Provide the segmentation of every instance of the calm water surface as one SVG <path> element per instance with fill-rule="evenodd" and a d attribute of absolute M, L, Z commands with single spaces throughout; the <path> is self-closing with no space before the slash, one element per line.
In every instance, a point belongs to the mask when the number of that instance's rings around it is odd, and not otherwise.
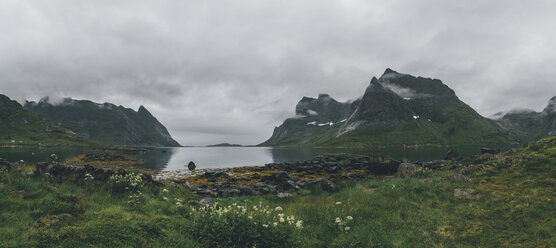
<path fill-rule="evenodd" d="M 453 149 L 463 156 L 468 156 L 480 153 L 480 147 L 464 147 L 450 148 L 446 147 L 418 148 L 358 149 L 318 148 L 281 148 L 259 147 L 182 147 L 178 148 L 153 148 L 146 153 L 133 155 L 147 162 L 137 166 L 159 170 L 173 170 L 186 169 L 185 165 L 190 161 L 194 161 L 198 169 L 207 168 L 220 168 L 259 165 L 276 162 L 293 162 L 309 160 L 314 157 L 326 153 L 347 153 L 363 155 L 387 155 L 397 159 L 405 158 L 411 161 L 428 161 L 442 159 L 448 150 Z M 0 148 L 0 157 L 12 161 L 24 160 L 28 163 L 35 163 L 41 161 L 51 161 L 50 154 L 56 154 L 61 160 L 87 153 L 100 152 L 91 148 L 69 148 L 50 147 L 46 148 Z"/>

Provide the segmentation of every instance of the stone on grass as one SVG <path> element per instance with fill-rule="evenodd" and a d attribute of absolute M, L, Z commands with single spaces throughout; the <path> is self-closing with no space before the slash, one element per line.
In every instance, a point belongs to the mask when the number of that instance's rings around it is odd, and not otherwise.
<path fill-rule="evenodd" d="M 480 197 L 480 196 L 476 190 L 466 188 L 468 189 L 454 189 L 454 197 L 456 198 L 475 199 L 479 199 Z"/>
<path fill-rule="evenodd" d="M 285 198 L 289 198 L 293 197 L 293 194 L 289 193 L 281 193 L 283 192 L 277 194 L 278 199 L 279 198 L 283 198 L 281 199 Z"/>
<path fill-rule="evenodd" d="M 398 169 L 397 175 L 398 173 L 398 177 L 403 178 L 412 176 L 419 171 L 419 166 L 416 165 L 411 163 L 401 163 Z"/>

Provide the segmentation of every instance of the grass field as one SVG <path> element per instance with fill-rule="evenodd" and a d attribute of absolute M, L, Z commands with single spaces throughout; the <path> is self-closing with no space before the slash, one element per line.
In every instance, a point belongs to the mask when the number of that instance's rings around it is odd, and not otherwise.
<path fill-rule="evenodd" d="M 453 174 L 451 170 L 424 172 L 409 178 L 392 178 L 380 177 L 363 181 L 338 182 L 339 192 L 328 193 L 317 187 L 296 192 L 292 198 L 280 199 L 273 195 L 214 199 L 216 206 L 207 209 L 189 206 L 188 201 L 199 198 L 185 189 L 172 186 L 152 186 L 139 184 L 124 190 L 114 181 L 101 185 L 87 183 L 83 185 L 51 183 L 48 179 L 23 176 L 18 171 L 0 172 L 0 247 L 223 247 L 534 247 L 556 247 L 556 136 L 540 141 L 520 150 L 497 155 L 495 159 L 474 167 L 478 170 L 465 170 L 472 181 L 456 183 L 440 180 L 445 176 Z M 477 193 L 477 198 L 454 198 L 454 189 L 471 189 Z M 422 182 L 426 178 L 432 178 L 432 183 Z"/>

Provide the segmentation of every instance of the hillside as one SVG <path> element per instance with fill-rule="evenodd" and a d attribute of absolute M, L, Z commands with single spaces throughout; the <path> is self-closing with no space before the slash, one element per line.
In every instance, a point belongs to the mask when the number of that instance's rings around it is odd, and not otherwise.
<path fill-rule="evenodd" d="M 550 99 L 546 107 L 540 113 L 532 110 L 513 110 L 506 113 L 496 120 L 499 124 L 502 127 L 523 142 L 529 142 L 538 140 L 542 138 L 556 135 L 556 96 Z"/>
<path fill-rule="evenodd" d="M 22 105 L 6 96 L 0 94 L 0 143 L 7 144 L 36 144 L 38 143 L 51 145 L 54 144 L 91 144 L 88 140 L 78 136 L 60 124 L 46 119 L 24 109 Z"/>
<path fill-rule="evenodd" d="M 295 146 L 299 145 L 312 146 L 341 147 L 370 147 L 420 144 L 447 145 L 485 145 L 498 147 L 508 145 L 511 141 L 497 126 L 495 122 L 483 117 L 457 97 L 454 91 L 437 79 L 417 77 L 387 69 L 380 78 L 373 78 L 361 98 L 343 104 L 326 95 L 320 95 L 318 99 L 305 97 L 296 105 L 296 117 L 287 119 L 283 124 L 275 128 L 272 137 L 259 145 L 268 146 Z"/>
<path fill-rule="evenodd" d="M 38 102 L 26 102 L 24 106 L 27 110 L 31 111 L 43 117 L 62 124 L 66 127 L 82 137 L 101 142 L 116 145 L 139 146 L 180 146 L 170 135 L 166 128 L 144 107 L 140 106 L 138 111 L 108 103 L 101 104 L 86 100 L 76 100 L 69 98 L 65 98 L 60 104 L 51 104 L 47 97 Z"/>

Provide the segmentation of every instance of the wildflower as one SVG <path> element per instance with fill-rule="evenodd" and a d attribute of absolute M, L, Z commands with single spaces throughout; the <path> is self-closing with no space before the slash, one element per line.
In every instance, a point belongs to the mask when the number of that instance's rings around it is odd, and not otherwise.
<path fill-rule="evenodd" d="M 280 217 L 279 220 L 281 223 L 285 222 L 284 218 L 282 217 Z"/>
<path fill-rule="evenodd" d="M 339 205 L 343 204 L 341 203 L 343 202 L 337 202 L 334 204 Z"/>
<path fill-rule="evenodd" d="M 263 227 L 268 228 L 270 226 L 267 224 L 262 224 Z"/>
<path fill-rule="evenodd" d="M 353 217 L 351 216 L 347 216 L 346 219 L 349 220 L 353 220 Z"/>
<path fill-rule="evenodd" d="M 167 201 L 169 199 L 167 197 L 163 197 L 163 200 Z"/>
<path fill-rule="evenodd" d="M 283 209 L 279 206 L 275 208 L 275 211 L 282 211 Z"/>
<path fill-rule="evenodd" d="M 341 219 L 338 217 L 336 217 L 335 222 L 336 223 L 341 223 Z"/>
<path fill-rule="evenodd" d="M 347 225 L 344 229 L 345 231 L 349 231 L 351 228 L 348 226 Z"/>
<path fill-rule="evenodd" d="M 277 226 L 278 224 L 279 223 L 275 222 L 274 221 L 273 226 Z"/>
<path fill-rule="evenodd" d="M 395 187 L 394 183 L 392 186 L 392 189 L 396 188 Z"/>
<path fill-rule="evenodd" d="M 167 189 L 163 189 L 162 192 L 164 193 L 168 193 L 168 190 Z"/>
<path fill-rule="evenodd" d="M 302 227 L 303 221 L 300 220 L 295 223 L 296 227 L 296 228 L 301 229 L 302 229 Z"/>
<path fill-rule="evenodd" d="M 248 219 L 252 219 L 254 218 L 250 215 L 249 217 L 248 215 Z"/>

